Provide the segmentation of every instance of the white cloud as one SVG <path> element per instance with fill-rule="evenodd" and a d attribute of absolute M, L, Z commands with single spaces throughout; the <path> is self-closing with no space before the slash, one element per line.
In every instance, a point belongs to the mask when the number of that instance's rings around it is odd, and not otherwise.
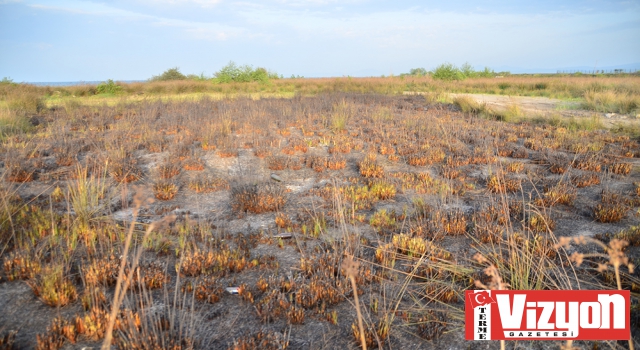
<path fill-rule="evenodd" d="M 241 27 L 231 26 L 214 22 L 208 22 L 192 21 L 163 17 L 130 11 L 117 8 L 98 3 L 68 0 L 61 2 L 57 5 L 45 5 L 37 3 L 27 5 L 33 8 L 49 11 L 61 11 L 81 15 L 106 16 L 118 19 L 142 21 L 154 26 L 173 27 L 181 30 L 186 34 L 194 39 L 213 40 L 223 40 L 244 35 L 249 36 L 249 31 Z M 197 3 L 218 3 L 218 0 L 181 0 Z M 180 0 L 159 0 L 162 1 L 182 1 Z"/>
<path fill-rule="evenodd" d="M 58 11 L 84 15 L 113 16 L 123 18 L 151 18 L 152 16 L 137 13 L 108 6 L 104 4 L 82 1 L 59 1 L 56 5 L 52 5 L 37 3 L 31 3 L 27 5 L 32 8 L 51 11 Z"/>
<path fill-rule="evenodd" d="M 297 7 L 318 6 L 322 6 L 331 5 L 335 4 L 344 5 L 352 3 L 359 3 L 366 2 L 363 0 L 275 0 L 276 3 Z"/>
<path fill-rule="evenodd" d="M 161 19 L 158 18 L 152 22 L 153 25 L 167 27 L 173 27 L 181 29 L 191 37 L 195 39 L 214 41 L 222 41 L 242 36 L 247 37 L 251 36 L 249 31 L 240 27 L 235 27 L 214 23 L 196 22 L 165 18 Z"/>
<path fill-rule="evenodd" d="M 221 3 L 221 0 L 142 0 L 139 2 L 151 5 L 163 4 L 184 6 L 185 5 L 193 4 L 203 8 L 210 8 L 215 6 Z"/>

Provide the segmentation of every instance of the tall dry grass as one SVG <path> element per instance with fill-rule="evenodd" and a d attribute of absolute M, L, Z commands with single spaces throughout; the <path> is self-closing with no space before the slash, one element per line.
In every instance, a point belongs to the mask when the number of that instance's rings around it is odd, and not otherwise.
<path fill-rule="evenodd" d="M 640 95 L 622 91 L 613 91 L 609 90 L 605 91 L 589 90 L 584 93 L 584 97 L 585 101 L 582 106 L 586 109 L 601 112 L 610 112 L 627 114 L 630 113 L 640 113 Z"/>
<path fill-rule="evenodd" d="M 31 126 L 29 122 L 29 117 L 42 111 L 45 107 L 45 101 L 46 91 L 31 85 L 8 83 L 0 83 L 0 139 L 3 139 L 11 135 L 29 130 Z"/>
<path fill-rule="evenodd" d="M 446 81 L 434 79 L 430 76 L 414 77 L 407 76 L 395 77 L 359 78 L 346 77 L 336 78 L 311 78 L 281 79 L 266 82 L 224 83 L 202 80 L 186 80 L 127 83 L 117 83 L 117 94 L 101 94 L 96 85 L 80 85 L 65 87 L 39 87 L 23 84 L 1 84 L 0 89 L 0 102 L 4 102 L 13 113 L 19 115 L 35 114 L 44 107 L 44 101 L 70 97 L 113 96 L 145 96 L 199 94 L 219 94 L 225 96 L 249 94 L 264 94 L 287 95 L 295 94 L 310 95 L 339 92 L 354 93 L 374 93 L 392 95 L 413 92 L 427 93 L 431 96 L 441 96 L 445 93 L 497 94 L 515 96 L 533 96 L 566 99 L 573 99 L 583 101 L 582 108 L 599 112 L 610 112 L 632 114 L 640 112 L 640 77 L 634 75 L 618 76 L 530 76 L 522 75 L 493 78 L 473 78 L 462 80 Z"/>
<path fill-rule="evenodd" d="M 429 76 L 417 77 L 382 77 L 360 78 L 345 77 L 335 78 L 305 78 L 272 80 L 266 83 L 253 82 L 249 83 L 215 83 L 210 81 L 185 80 L 158 82 L 118 83 L 122 88 L 122 94 L 166 94 L 199 93 L 203 92 L 229 94 L 240 93 L 257 93 L 261 92 L 274 93 L 288 92 L 306 94 L 315 94 L 325 92 L 342 92 L 400 94 L 407 91 L 434 92 L 484 93 L 510 95 L 541 96 L 568 99 L 585 97 L 587 93 L 598 93 L 609 92 L 634 96 L 640 95 L 640 77 L 632 75 L 615 77 L 609 76 L 523 76 L 496 78 L 475 78 L 458 81 L 445 81 L 433 79 Z M 23 84 L 4 84 L 0 89 L 0 100 L 8 98 L 16 90 L 34 92 L 42 96 L 74 96 L 79 97 L 96 95 L 98 92 L 95 85 L 80 85 L 65 87 L 39 87 Z"/>

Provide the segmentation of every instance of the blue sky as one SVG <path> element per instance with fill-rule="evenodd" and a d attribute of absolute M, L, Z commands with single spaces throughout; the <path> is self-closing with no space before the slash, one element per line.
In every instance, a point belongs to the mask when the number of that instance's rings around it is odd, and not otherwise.
<path fill-rule="evenodd" d="M 515 1 L 487 0 L 467 1 L 293 0 L 132 0 L 92 1 L 0 0 L 0 76 L 28 82 L 57 81 L 136 80 L 149 78 L 177 65 L 183 73 L 211 75 L 230 61 L 268 68 L 286 76 L 293 74 L 309 77 L 336 76 L 363 76 L 399 74 L 417 67 L 431 69 L 444 61 L 458 65 L 467 62 L 478 68 L 488 66 L 497 70 L 525 71 L 530 70 L 554 70 L 569 67 L 608 67 L 636 63 L 640 66 L 640 1 Z"/>

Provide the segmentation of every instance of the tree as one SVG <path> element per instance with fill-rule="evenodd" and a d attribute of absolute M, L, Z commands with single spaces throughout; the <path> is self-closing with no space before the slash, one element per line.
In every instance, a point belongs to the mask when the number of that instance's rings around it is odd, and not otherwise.
<path fill-rule="evenodd" d="M 428 71 L 424 68 L 414 68 L 409 71 L 409 75 L 414 76 L 423 76 L 427 75 Z"/>
<path fill-rule="evenodd" d="M 180 80 L 184 80 L 188 78 L 185 75 L 180 72 L 178 67 L 174 67 L 166 70 L 161 75 L 157 76 L 154 76 L 149 80 L 154 81 L 165 81 Z"/>
<path fill-rule="evenodd" d="M 250 82 L 254 81 L 266 83 L 271 79 L 278 79 L 279 77 L 276 72 L 271 72 L 264 68 L 259 67 L 254 69 L 252 66 L 248 65 L 238 66 L 235 62 L 231 61 L 217 72 L 214 75 L 218 82 L 222 83 L 239 82 Z"/>
<path fill-rule="evenodd" d="M 462 80 L 466 77 L 464 75 L 457 67 L 450 63 L 445 63 L 440 65 L 433 71 L 432 76 L 434 79 L 445 80 Z"/>
<path fill-rule="evenodd" d="M 460 71 L 464 76 L 466 78 L 471 78 L 476 76 L 476 73 L 470 63 L 466 62 L 460 67 Z"/>

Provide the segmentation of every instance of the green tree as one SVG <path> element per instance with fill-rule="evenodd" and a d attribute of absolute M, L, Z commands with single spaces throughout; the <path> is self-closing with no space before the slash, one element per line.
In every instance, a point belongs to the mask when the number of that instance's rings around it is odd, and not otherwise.
<path fill-rule="evenodd" d="M 3 78 L 0 82 L 0 84 L 13 85 L 17 85 L 11 78 L 7 77 L 3 77 Z"/>
<path fill-rule="evenodd" d="M 466 62 L 460 67 L 460 69 L 459 70 L 465 78 L 472 78 L 477 76 L 476 72 L 473 68 L 470 63 Z"/>
<path fill-rule="evenodd" d="M 154 76 L 149 80 L 154 81 L 163 81 L 182 80 L 186 80 L 187 78 L 185 75 L 180 72 L 178 67 L 174 67 L 166 70 L 162 74 L 157 76 Z"/>
<path fill-rule="evenodd" d="M 218 82 L 222 83 L 239 82 L 267 82 L 271 79 L 278 79 L 279 77 L 276 72 L 271 72 L 264 68 L 259 67 L 254 69 L 251 65 L 246 65 L 238 66 L 235 62 L 231 61 L 217 72 L 214 75 Z"/>
<path fill-rule="evenodd" d="M 409 70 L 409 75 L 414 76 L 423 76 L 427 75 L 428 71 L 424 68 L 414 68 Z"/>
<path fill-rule="evenodd" d="M 495 77 L 496 75 L 495 71 L 494 71 L 488 67 L 485 67 L 483 71 L 476 72 L 479 77 Z"/>
<path fill-rule="evenodd" d="M 450 80 L 461 80 L 465 79 L 464 74 L 454 65 L 450 63 L 444 63 L 435 68 L 432 73 L 432 77 L 435 79 L 452 81 Z"/>

